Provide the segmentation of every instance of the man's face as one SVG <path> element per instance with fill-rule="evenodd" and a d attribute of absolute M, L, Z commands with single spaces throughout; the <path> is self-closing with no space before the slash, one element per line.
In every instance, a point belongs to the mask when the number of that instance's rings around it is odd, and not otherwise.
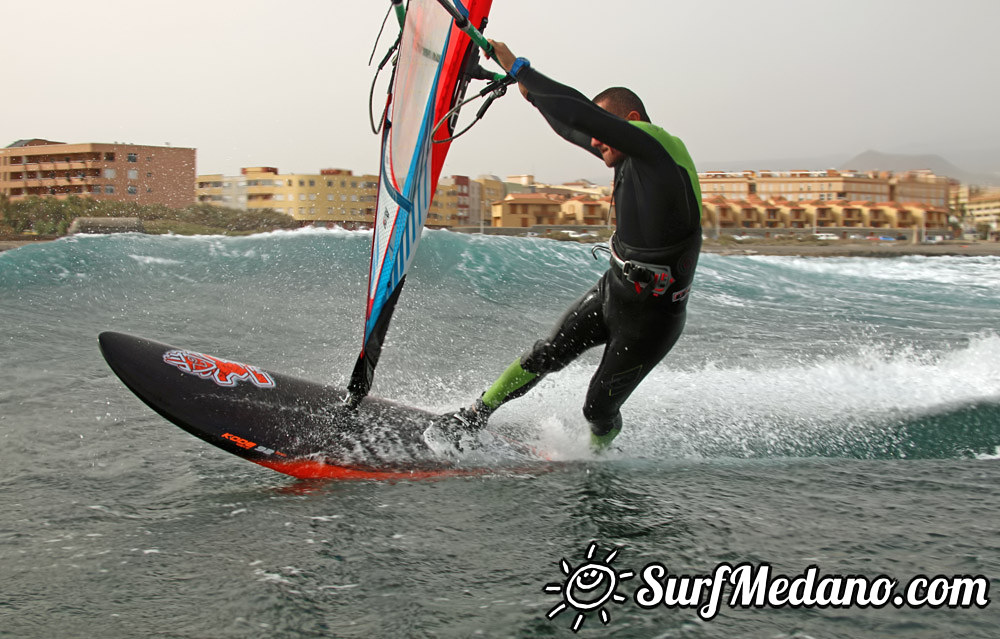
<path fill-rule="evenodd" d="M 620 163 L 625 158 L 625 154 L 607 145 L 595 138 L 592 138 L 591 143 L 592 147 L 599 151 L 607 167 L 613 167 Z M 607 101 L 602 100 L 594 103 L 603 109 L 610 111 L 607 107 Z"/>

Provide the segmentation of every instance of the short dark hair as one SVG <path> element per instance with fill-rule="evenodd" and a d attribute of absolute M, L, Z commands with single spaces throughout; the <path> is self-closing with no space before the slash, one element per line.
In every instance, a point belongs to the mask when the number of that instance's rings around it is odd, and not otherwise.
<path fill-rule="evenodd" d="M 603 91 L 593 98 L 593 102 L 596 103 L 603 101 L 607 102 L 607 110 L 619 116 L 624 118 L 629 112 L 634 111 L 638 112 L 642 121 L 648 122 L 650 121 L 642 100 L 630 89 L 623 87 L 611 87 Z"/>

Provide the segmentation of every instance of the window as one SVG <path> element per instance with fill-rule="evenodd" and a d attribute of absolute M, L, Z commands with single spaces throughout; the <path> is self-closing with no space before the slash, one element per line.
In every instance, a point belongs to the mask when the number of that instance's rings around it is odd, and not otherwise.
<path fill-rule="evenodd" d="M 305 201 L 306 199 L 306 195 L 304 194 L 299 194 L 299 200 L 301 201 Z"/>
<path fill-rule="evenodd" d="M 104 178 L 109 179 L 114 179 L 116 176 L 116 170 L 114 169 L 104 169 L 103 174 Z"/>
<path fill-rule="evenodd" d="M 128 179 L 131 180 L 137 180 L 138 178 L 138 171 L 133 169 L 128 171 Z"/>
<path fill-rule="evenodd" d="M 108 194 L 114 194 L 115 190 L 115 187 L 111 185 L 107 185 L 106 187 L 105 185 L 105 193 Z"/>
<path fill-rule="evenodd" d="M 315 180 L 311 180 L 313 179 L 309 180 L 309 185 L 310 187 L 314 187 L 315 185 Z"/>
<path fill-rule="evenodd" d="M 135 153 L 129 153 L 127 156 L 127 161 L 130 163 L 134 163 L 138 162 L 138 155 Z"/>
<path fill-rule="evenodd" d="M 108 152 L 104 154 L 104 157 L 105 161 L 111 162 L 115 161 L 115 154 L 112 152 Z"/>
<path fill-rule="evenodd" d="M 133 185 L 129 185 L 127 188 L 128 193 L 131 195 L 135 195 L 139 192 L 138 191 L 137 187 Z"/>

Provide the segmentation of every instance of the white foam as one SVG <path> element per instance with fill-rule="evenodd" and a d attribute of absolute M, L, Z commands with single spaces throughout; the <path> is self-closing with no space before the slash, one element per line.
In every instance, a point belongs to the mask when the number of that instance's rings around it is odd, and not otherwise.
<path fill-rule="evenodd" d="M 175 265 L 184 264 L 180 260 L 151 256 L 130 254 L 127 256 L 140 263 L 140 264 L 153 265 Z"/>

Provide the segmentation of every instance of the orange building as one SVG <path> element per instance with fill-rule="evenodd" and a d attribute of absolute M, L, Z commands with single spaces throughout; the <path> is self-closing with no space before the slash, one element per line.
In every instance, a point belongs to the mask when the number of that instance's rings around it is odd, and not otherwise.
<path fill-rule="evenodd" d="M 717 196 L 703 200 L 703 216 L 702 225 L 704 229 L 827 229 L 845 233 L 849 229 L 941 230 L 948 228 L 948 209 L 918 202 L 823 200 L 800 201 L 782 198 L 764 199 L 754 196 L 745 199 L 733 200 Z"/>
<path fill-rule="evenodd" d="M 562 210 L 561 206 L 563 199 L 553 195 L 530 193 L 511 193 L 503 199 L 492 204 L 493 227 L 516 227 L 525 228 L 535 225 L 555 225 L 559 223 Z"/>
<path fill-rule="evenodd" d="M 196 150 L 191 148 L 95 143 L 68 144 L 40 139 L 18 141 L 0 150 L 0 193 L 13 200 L 31 196 L 65 198 L 71 196 L 136 203 L 141 205 L 162 204 L 176 209 L 195 203 Z"/>
<path fill-rule="evenodd" d="M 901 173 L 844 171 L 831 169 L 816 171 L 801 170 L 787 171 L 755 171 L 729 172 L 711 171 L 698 173 L 704 200 L 720 196 L 730 200 L 742 200 L 756 196 L 763 200 L 814 201 L 883 201 L 916 202 L 934 207 L 947 207 L 952 181 L 927 171 L 910 171 Z"/>
<path fill-rule="evenodd" d="M 589 226 L 606 225 L 609 219 L 610 198 L 600 198 L 590 195 L 577 195 L 562 202 L 561 209 L 560 223 L 568 225 L 585 225 Z"/>

